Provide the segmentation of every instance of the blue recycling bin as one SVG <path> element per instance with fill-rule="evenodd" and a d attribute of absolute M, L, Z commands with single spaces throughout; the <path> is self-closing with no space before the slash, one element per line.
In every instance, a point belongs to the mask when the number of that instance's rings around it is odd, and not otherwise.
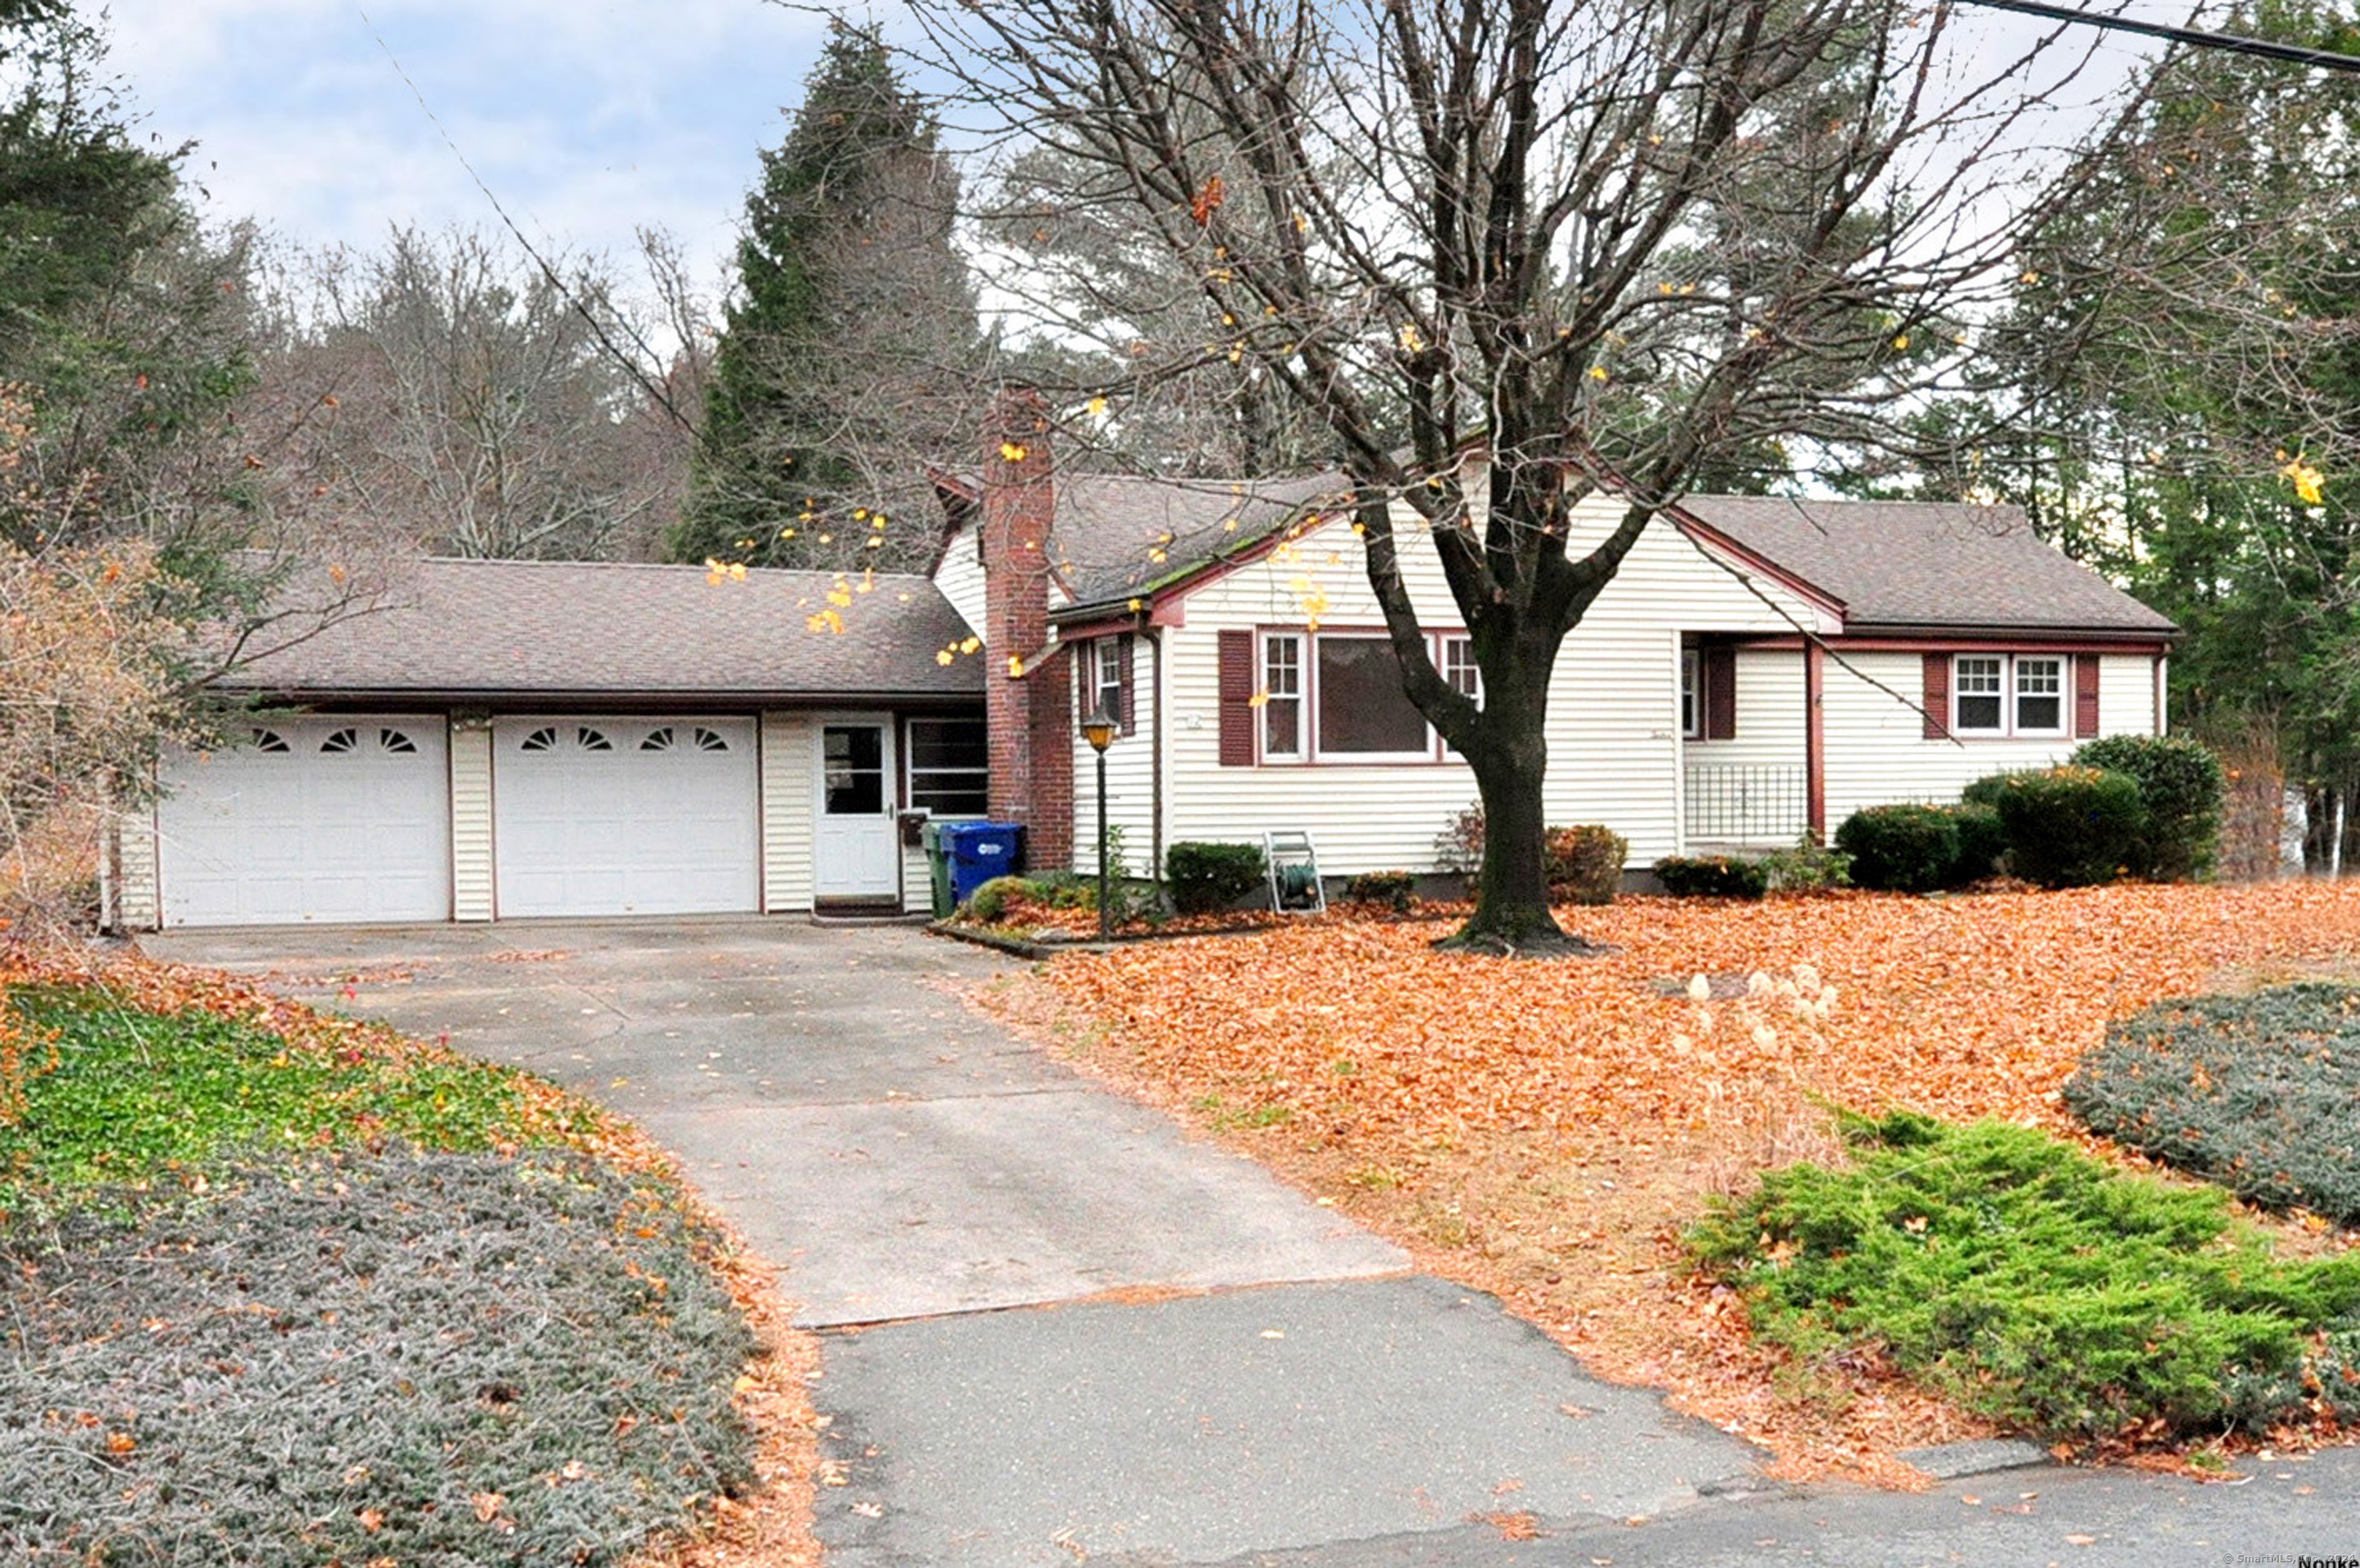
<path fill-rule="evenodd" d="M 993 878 L 1015 874 L 1021 869 L 1023 830 L 1022 824 L 991 822 L 945 822 L 937 830 L 938 841 L 948 856 L 954 905 L 964 905 L 977 889 Z"/>

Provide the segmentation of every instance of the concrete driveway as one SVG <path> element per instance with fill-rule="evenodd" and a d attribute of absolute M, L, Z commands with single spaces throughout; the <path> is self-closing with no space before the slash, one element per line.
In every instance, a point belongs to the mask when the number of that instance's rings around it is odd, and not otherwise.
<path fill-rule="evenodd" d="M 1398 1250 L 1144 1107 L 1106 1092 L 960 1005 L 956 987 L 1005 972 L 1009 961 L 903 927 L 819 928 L 792 920 L 734 920 L 172 933 L 144 943 L 157 956 L 269 975 L 277 989 L 541 1073 L 630 1116 L 675 1152 L 711 1200 L 784 1269 L 803 1322 L 823 1331 L 825 1443 L 847 1485 L 821 1488 L 819 1533 L 839 1564 L 1215 1563 L 1273 1552 L 1479 1551 L 1502 1535 L 1485 1517 L 1527 1513 L 1557 1529 L 1647 1515 L 1753 1485 L 1755 1450 L 1665 1410 L 1651 1394 L 1603 1385 L 1491 1299 L 1410 1271 Z"/>

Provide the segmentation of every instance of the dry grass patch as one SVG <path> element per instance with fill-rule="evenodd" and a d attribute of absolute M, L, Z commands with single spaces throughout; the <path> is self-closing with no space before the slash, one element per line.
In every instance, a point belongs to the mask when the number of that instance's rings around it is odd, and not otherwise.
<path fill-rule="evenodd" d="M 1252 935 L 1059 957 L 1034 978 L 985 996 L 1002 1016 L 1046 1029 L 1080 1062 L 1247 1151 L 1458 1279 L 1496 1291 L 1609 1377 L 1667 1388 L 1679 1407 L 1772 1445 L 1786 1475 L 1845 1473 L 1907 1485 L 1893 1452 L 1989 1430 L 1874 1366 L 1830 1368 L 1807 1378 L 1748 1340 L 1735 1299 L 1686 1266 L 1677 1238 L 1711 1196 L 1746 1191 L 1763 1169 L 1837 1152 L 1826 1106 L 2023 1122 L 2105 1152 L 2065 1114 L 2058 1088 L 2111 1018 L 2164 996 L 2197 994 L 2223 969 L 2267 975 L 2351 961 L 2360 950 L 2360 888 L 2282 883 L 2251 887 L 2134 887 L 1928 899 L 1863 895 L 1735 905 L 1642 898 L 1564 913 L 1578 931 L 1612 947 L 1603 957 L 1519 964 L 1431 950 L 1444 926 L 1319 920 Z M 1703 1002 L 1686 990 L 1697 975 L 1719 978 Z"/>

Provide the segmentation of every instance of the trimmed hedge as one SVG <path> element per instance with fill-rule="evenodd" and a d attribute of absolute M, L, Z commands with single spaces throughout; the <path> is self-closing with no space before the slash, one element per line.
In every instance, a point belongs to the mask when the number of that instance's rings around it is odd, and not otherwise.
<path fill-rule="evenodd" d="M 1252 844 L 1185 841 L 1173 843 L 1165 851 L 1164 874 L 1175 911 L 1183 916 L 1213 913 L 1228 909 L 1248 893 L 1267 884 L 1267 871 L 1263 849 Z"/>
<path fill-rule="evenodd" d="M 2103 884 L 2125 873 L 2136 858 L 2147 818 L 2137 782 L 2126 774 L 2070 765 L 2046 770 L 2008 775 L 1997 793 L 1997 811 L 2017 876 L 2051 888 Z"/>
<path fill-rule="evenodd" d="M 1949 884 L 1961 860 L 1961 833 L 1955 815 L 1944 808 L 1914 804 L 1894 804 L 1863 808 L 1846 819 L 1836 831 L 1835 845 L 1851 856 L 1850 875 L 1856 886 L 1872 889 L 1916 893 L 1934 891 Z"/>
<path fill-rule="evenodd" d="M 2199 743 L 2182 737 L 2125 735 L 2101 738 L 2082 745 L 2071 757 L 2075 764 L 2125 774 L 2136 780 L 2147 821 L 2134 849 L 2133 869 L 2140 875 L 2162 880 L 2189 880 L 2210 872 L 2219 840 L 2226 793 L 2225 770 L 2216 755 Z"/>
<path fill-rule="evenodd" d="M 1959 833 L 1959 855 L 1949 878 L 1950 885 L 1961 887 L 1996 874 L 2008 847 L 2005 831 L 1996 809 L 1992 805 L 1964 800 L 1948 809 Z"/>
<path fill-rule="evenodd" d="M 1582 824 L 1570 827 L 1548 829 L 1546 839 L 1546 867 L 1552 900 L 1594 906 L 1611 903 L 1617 893 L 1628 847 L 1626 839 L 1600 824 Z"/>
<path fill-rule="evenodd" d="M 2360 1223 L 2360 990 L 2307 983 L 2240 997 L 2211 996 L 2158 1004 L 2115 1022 L 2063 1086 L 2065 1104 L 2090 1128 L 2267 1206 L 2302 1206 L 2342 1223 Z"/>
<path fill-rule="evenodd" d="M 2360 1254 L 2313 1261 L 2280 1261 L 2258 1234 L 2235 1225 L 2224 1195 L 2116 1171 L 2035 1129 L 1989 1122 L 1956 1127 L 1906 1112 L 1850 1128 L 1863 1152 L 1847 1170 L 1802 1163 L 1768 1172 L 1753 1198 L 1719 1206 L 1687 1236 L 1688 1250 L 1746 1299 L 1754 1333 L 1809 1366 L 1878 1357 L 1969 1409 L 2050 1440 L 2094 1441 L 2158 1422 L 2177 1433 L 2309 1421 L 2321 1405 L 2342 1421 L 2359 1413 Z"/>
<path fill-rule="evenodd" d="M 1767 891 L 1768 875 L 1760 863 L 1726 855 L 1694 857 L 1668 856 L 1655 862 L 1652 870 L 1666 893 L 1676 897 L 1713 897 L 1759 900 Z"/>

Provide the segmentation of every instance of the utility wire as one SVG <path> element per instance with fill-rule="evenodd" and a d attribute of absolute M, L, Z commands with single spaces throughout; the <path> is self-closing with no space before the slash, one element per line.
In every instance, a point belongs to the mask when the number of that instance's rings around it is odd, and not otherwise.
<path fill-rule="evenodd" d="M 650 345 L 631 328 L 624 327 L 643 358 L 633 358 L 614 343 L 606 322 L 592 310 L 521 229 L 453 138 L 366 9 L 355 0 L 355 9 L 423 113 L 500 221 L 548 281 L 590 329 L 601 347 L 679 427 L 695 440 L 700 434 L 665 389 L 646 373 L 645 362 L 654 356 Z"/>
<path fill-rule="evenodd" d="M 2360 57 L 2326 49 L 2188 27 L 2145 21 L 2038 0 L 1954 0 L 1958 4 L 1981 6 L 2158 38 L 2195 47 L 2266 58 L 2322 70 L 2360 73 Z"/>

